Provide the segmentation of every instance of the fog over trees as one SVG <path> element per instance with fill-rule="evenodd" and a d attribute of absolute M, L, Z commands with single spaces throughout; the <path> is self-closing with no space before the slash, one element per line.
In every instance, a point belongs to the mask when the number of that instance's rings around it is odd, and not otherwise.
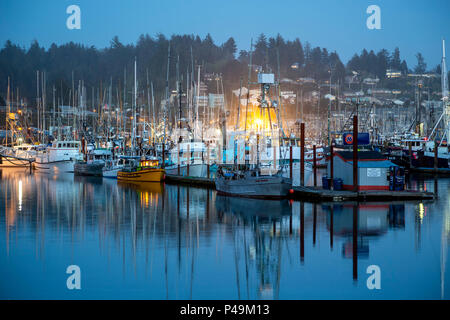
<path fill-rule="evenodd" d="M 192 71 L 191 48 L 194 66 L 202 65 L 202 73 L 216 73 L 222 75 L 225 93 L 239 86 L 239 79 L 242 77 L 246 85 L 250 55 L 245 49 L 238 52 L 235 40 L 231 37 L 222 44 L 216 44 L 209 33 L 204 39 L 194 35 L 173 35 L 170 39 L 161 34 L 151 36 L 142 34 L 135 44 L 123 44 L 117 36 L 110 41 L 110 46 L 102 49 L 71 42 L 60 45 L 52 44 L 48 49 L 42 48 L 36 40 L 27 49 L 8 40 L 0 51 L 0 96 L 6 97 L 7 80 L 10 76 L 12 88 L 19 88 L 20 96 L 26 98 L 31 106 L 36 98 L 36 70 L 46 71 L 47 96 L 50 96 L 53 84 L 65 104 L 69 104 L 68 93 L 72 85 L 72 72 L 76 87 L 79 80 L 83 80 L 86 88 L 99 88 L 101 81 L 105 87 L 112 80 L 114 86 L 123 86 L 126 77 L 128 92 L 133 87 L 134 58 L 137 58 L 139 87 L 145 88 L 147 70 L 155 89 L 155 96 L 158 100 L 164 95 L 168 47 L 170 42 L 171 49 L 170 88 L 175 89 L 176 63 L 179 57 L 179 73 L 186 82 L 186 74 Z M 333 83 L 343 83 L 345 76 L 355 71 L 364 76 L 385 79 L 386 69 L 391 68 L 406 74 L 409 70 L 406 62 L 402 59 L 398 47 L 392 53 L 384 49 L 377 52 L 364 50 L 356 54 L 345 65 L 338 53 L 325 48 L 313 47 L 307 42 L 302 42 L 297 38 L 293 40 L 286 40 L 280 35 L 270 38 L 261 33 L 253 44 L 252 64 L 273 72 L 283 78 L 295 80 L 302 77 L 314 78 L 317 82 L 330 79 L 330 70 Z M 422 55 L 417 53 L 418 64 L 413 71 L 420 72 L 426 71 L 426 64 Z"/>

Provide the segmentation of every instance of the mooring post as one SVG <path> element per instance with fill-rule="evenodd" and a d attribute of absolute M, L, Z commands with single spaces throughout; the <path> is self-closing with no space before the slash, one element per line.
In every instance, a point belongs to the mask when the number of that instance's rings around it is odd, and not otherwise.
<path fill-rule="evenodd" d="M 313 145 L 313 171 L 314 187 L 318 186 L 317 185 L 317 173 L 316 156 L 316 145 Z"/>
<path fill-rule="evenodd" d="M 189 171 L 190 167 L 191 155 L 190 150 L 190 146 L 188 143 L 187 148 L 187 157 L 186 155 L 187 161 L 187 171 L 186 173 L 188 177 L 190 175 Z"/>
<path fill-rule="evenodd" d="M 300 185 L 303 186 L 304 186 L 304 171 L 305 153 L 305 124 L 303 123 L 301 123 L 301 148 L 300 171 Z"/>
<path fill-rule="evenodd" d="M 180 145 L 178 142 L 177 147 L 178 157 L 178 161 L 177 174 L 180 175 Z"/>
<path fill-rule="evenodd" d="M 208 144 L 207 151 L 207 177 L 209 180 L 210 176 L 210 151 L 209 146 Z"/>
<path fill-rule="evenodd" d="M 289 161 L 290 175 L 290 179 L 293 179 L 293 148 L 291 144 L 290 146 L 290 156 Z"/>
<path fill-rule="evenodd" d="M 331 143 L 330 146 L 330 170 L 331 185 L 330 187 L 332 191 L 334 188 L 334 152 L 333 143 Z"/>
<path fill-rule="evenodd" d="M 434 154 L 434 168 L 435 172 L 437 172 L 438 164 L 438 146 L 436 142 L 435 141 Z"/>
<path fill-rule="evenodd" d="M 358 192 L 359 188 L 358 183 L 358 117 L 354 114 L 353 121 L 353 187 L 355 192 Z"/>

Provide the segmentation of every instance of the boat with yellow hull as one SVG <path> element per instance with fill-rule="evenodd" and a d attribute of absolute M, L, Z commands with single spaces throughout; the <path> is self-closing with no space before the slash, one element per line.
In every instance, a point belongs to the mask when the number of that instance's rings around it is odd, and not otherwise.
<path fill-rule="evenodd" d="M 117 178 L 119 181 L 140 182 L 160 182 L 164 180 L 165 174 L 165 170 L 159 167 L 159 164 L 158 160 L 141 160 L 137 166 L 133 167 L 126 167 L 121 170 L 117 172 Z"/>

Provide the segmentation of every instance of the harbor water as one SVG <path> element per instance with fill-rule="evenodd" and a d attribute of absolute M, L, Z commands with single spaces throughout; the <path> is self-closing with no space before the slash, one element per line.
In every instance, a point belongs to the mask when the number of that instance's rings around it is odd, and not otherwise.
<path fill-rule="evenodd" d="M 450 299 L 450 268 L 447 261 L 450 238 L 450 179 L 414 177 L 408 182 L 411 188 L 436 192 L 438 197 L 435 201 L 382 203 L 307 203 L 285 200 L 279 201 L 224 197 L 209 189 L 154 183 L 129 184 L 110 179 L 32 173 L 25 169 L 0 169 L 0 273 L 0 299 Z M 80 268 L 80 289 L 69 289 L 67 268 L 74 265 Z M 377 270 L 378 286 L 373 288 L 373 270 Z"/>

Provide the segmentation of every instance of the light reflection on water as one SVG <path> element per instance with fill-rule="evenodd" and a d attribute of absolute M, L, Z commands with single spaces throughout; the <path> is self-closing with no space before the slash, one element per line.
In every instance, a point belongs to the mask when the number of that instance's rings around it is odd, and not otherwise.
<path fill-rule="evenodd" d="M 437 185 L 439 199 L 433 202 L 355 203 L 314 204 L 289 201 L 268 201 L 218 196 L 214 191 L 174 185 L 119 183 L 115 180 L 79 177 L 68 174 L 56 177 L 44 174 L 31 174 L 21 169 L 2 169 L 0 173 L 0 266 L 3 279 L 0 283 L 0 298 L 51 299 L 88 299 L 92 298 L 135 299 L 448 299 L 450 295 L 447 258 L 450 227 L 449 179 L 410 180 L 410 187 L 434 192 Z M 66 286 L 66 267 L 73 264 L 81 267 L 81 290 L 68 290 Z M 365 271 L 370 264 L 381 267 L 381 290 L 369 290 L 365 284 L 369 276 Z"/>

